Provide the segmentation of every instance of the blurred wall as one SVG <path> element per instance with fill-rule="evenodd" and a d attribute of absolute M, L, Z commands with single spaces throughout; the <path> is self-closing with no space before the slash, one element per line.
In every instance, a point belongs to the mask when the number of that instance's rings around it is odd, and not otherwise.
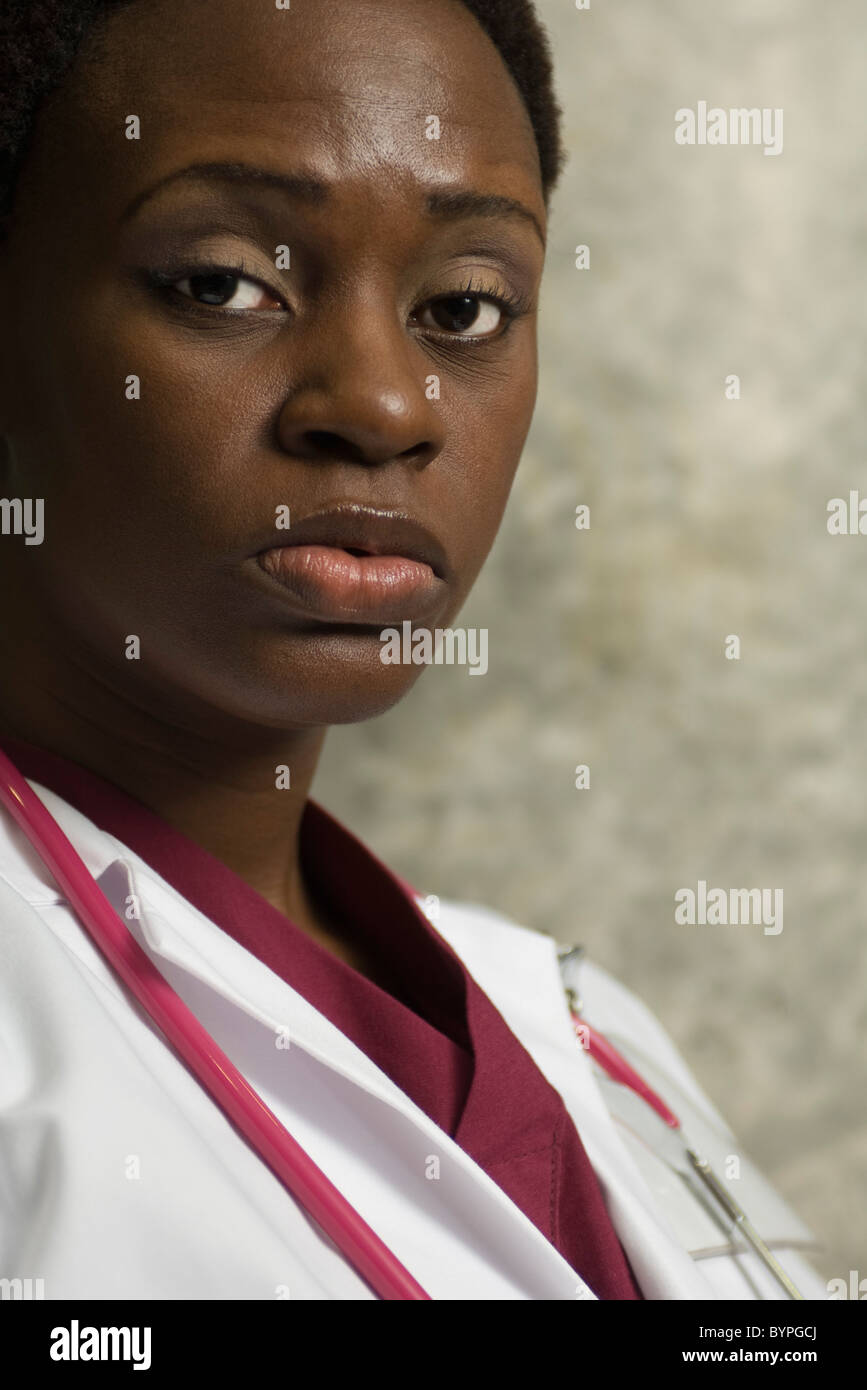
<path fill-rule="evenodd" d="M 540 326 L 541 384 L 535 421 L 498 543 L 458 623 L 490 629 L 490 670 L 483 680 L 458 667 L 430 667 L 403 706 L 374 723 L 333 731 L 314 793 L 422 890 L 485 903 L 525 924 L 577 942 L 651 1004 L 749 1153 L 827 1244 L 817 1263 L 827 1278 L 866 1271 L 865 981 L 867 788 L 867 536 L 829 536 L 826 503 L 867 484 L 865 457 L 865 15 L 860 0 L 821 5 L 802 0 L 595 0 L 582 12 L 569 0 L 539 0 L 554 46 L 571 162 L 555 197 Z M 711 886 L 784 889 L 784 930 L 772 936 L 757 926 L 677 926 L 673 894 L 702 878 Z M 675 144 L 675 110 L 698 105 L 783 109 L 783 149 Z M 590 765 L 590 789 L 574 789 L 576 764 Z M 573 526 L 578 503 L 591 506 L 590 530 Z M 577 244 L 590 245 L 590 269 L 575 269 Z M 727 635 L 740 636 L 740 660 L 725 659 Z M 740 377 L 740 399 L 726 399 L 728 375 Z"/>

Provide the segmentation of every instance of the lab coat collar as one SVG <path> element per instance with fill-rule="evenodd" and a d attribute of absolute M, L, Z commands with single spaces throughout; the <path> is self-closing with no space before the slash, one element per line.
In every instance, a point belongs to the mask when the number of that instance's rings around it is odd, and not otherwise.
<path fill-rule="evenodd" d="M 546 1299 L 595 1299 L 595 1295 L 522 1211 L 480 1167 L 332 1023 L 260 961 L 196 909 L 136 855 L 47 788 L 32 784 L 126 925 L 171 984 L 208 1028 L 208 1016 L 225 1018 L 226 1005 L 239 1010 L 263 1030 L 263 1047 L 253 1050 L 256 1058 L 274 1057 L 276 1036 L 281 1035 L 320 1065 L 339 1074 L 375 1102 L 389 1107 L 424 1136 L 425 1150 L 446 1153 L 464 1188 L 471 1190 L 475 1223 L 510 1266 L 505 1273 L 518 1286 L 537 1290 L 527 1296 Z M 6 828 L 17 840 L 21 869 L 13 886 L 36 907 L 65 902 L 38 856 L 15 825 Z M 89 968 L 117 986 L 112 973 L 76 917 L 52 915 L 52 927 Z M 259 1090 L 258 1078 L 245 1069 L 249 1082 Z"/>

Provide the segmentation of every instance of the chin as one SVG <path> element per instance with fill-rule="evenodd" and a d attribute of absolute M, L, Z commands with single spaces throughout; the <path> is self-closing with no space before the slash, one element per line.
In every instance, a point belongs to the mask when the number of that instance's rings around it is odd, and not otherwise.
<path fill-rule="evenodd" d="M 237 700 L 219 701 L 225 709 L 234 704 L 234 713 L 251 722 L 279 728 L 310 727 L 358 723 L 386 713 L 407 694 L 424 670 L 424 665 L 385 665 L 379 657 L 383 647 L 376 635 L 343 629 L 337 632 L 306 637 L 271 657 L 255 688 L 251 691 L 248 668 L 244 680 L 244 688 Z"/>

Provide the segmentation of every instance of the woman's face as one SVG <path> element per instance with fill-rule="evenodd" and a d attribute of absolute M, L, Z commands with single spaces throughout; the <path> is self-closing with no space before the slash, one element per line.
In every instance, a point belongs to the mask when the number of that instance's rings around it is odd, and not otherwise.
<path fill-rule="evenodd" d="M 42 109 L 19 186 L 11 233 L 2 254 L 4 337 L 0 425 L 7 444 L 1 488 L 7 497 L 45 498 L 45 542 L 38 548 L 4 541 L 1 558 L 28 621 L 112 687 L 155 710 L 216 713 L 258 725 L 290 728 L 362 719 L 390 707 L 420 673 L 420 665 L 383 665 L 379 633 L 387 626 L 444 627 L 454 620 L 494 540 L 530 422 L 536 387 L 535 308 L 543 262 L 544 202 L 530 121 L 501 58 L 459 0 L 294 0 L 290 10 L 229 0 L 139 0 L 112 17 L 98 43 L 88 40 L 65 84 Z M 419 537 L 401 532 L 371 541 L 359 507 L 400 514 L 423 526 L 434 573 L 405 568 L 406 589 L 386 596 L 394 577 L 338 591 L 315 578 L 323 553 L 311 551 L 290 591 L 263 569 L 258 556 L 304 537 L 305 519 L 337 508 L 357 549 L 412 552 Z M 125 657 L 131 635 L 140 638 L 140 661 Z"/>

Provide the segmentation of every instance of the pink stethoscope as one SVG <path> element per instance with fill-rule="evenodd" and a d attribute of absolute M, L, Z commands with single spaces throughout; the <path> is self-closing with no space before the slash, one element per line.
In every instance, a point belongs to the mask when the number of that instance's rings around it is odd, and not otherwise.
<path fill-rule="evenodd" d="M 96 946 L 211 1096 L 272 1171 L 379 1297 L 388 1300 L 429 1300 L 429 1295 L 303 1150 L 166 981 L 127 928 L 52 815 L 8 756 L 0 749 L 0 801 L 7 808 L 68 899 Z M 583 1046 L 610 1077 L 638 1093 L 672 1129 L 679 1129 L 679 1121 L 606 1039 L 579 1020 L 573 999 L 572 1017 Z M 726 1210 L 751 1243 L 758 1240 L 759 1252 L 794 1298 L 802 1297 L 761 1240 L 756 1236 L 740 1209 L 732 1213 L 733 1202 L 723 1188 Z M 708 1165 L 695 1156 L 698 1173 L 707 1181 Z M 721 1194 L 710 1185 L 719 1202 Z"/>

